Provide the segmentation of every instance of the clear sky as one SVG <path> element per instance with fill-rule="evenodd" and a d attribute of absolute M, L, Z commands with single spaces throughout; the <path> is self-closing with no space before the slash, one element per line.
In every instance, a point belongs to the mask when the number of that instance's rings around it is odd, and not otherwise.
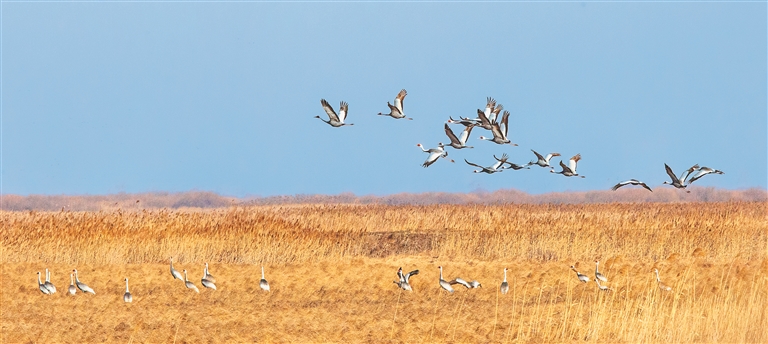
<path fill-rule="evenodd" d="M 3 2 L 2 7 L 2 187 L 5 194 L 102 194 L 127 192 L 207 190 L 234 196 L 355 193 L 359 195 L 433 191 L 459 192 L 513 188 L 532 193 L 607 189 L 620 180 L 636 178 L 656 187 L 666 180 L 664 162 L 678 173 L 696 163 L 725 171 L 725 175 L 706 176 L 695 184 L 727 188 L 768 187 L 767 3 L 626 2 L 499 3 L 495 2 L 324 2 L 302 3 L 242 2 Z M 442 160 L 425 169 L 420 166 L 427 156 L 415 144 L 431 146 L 448 141 L 442 126 L 449 116 L 475 116 L 490 95 L 511 112 L 509 137 L 520 146 L 500 146 L 477 138 L 490 133 L 476 127 L 469 140 L 474 149 L 448 150 L 454 164 Z M 564 160 L 581 152 L 578 172 L 587 178 L 566 178 L 539 167 L 490 175 L 474 174 L 463 158 L 481 164 L 493 163 L 492 154 L 508 153 L 514 163 L 532 160 L 531 150 L 562 153 Z M 312 117 L 324 114 L 319 102 L 323 97 L 338 109 L 339 100 L 348 101 L 350 127 L 333 128 Z M 413 122 L 377 116 L 402 87 L 408 90 L 404 109 Z"/>

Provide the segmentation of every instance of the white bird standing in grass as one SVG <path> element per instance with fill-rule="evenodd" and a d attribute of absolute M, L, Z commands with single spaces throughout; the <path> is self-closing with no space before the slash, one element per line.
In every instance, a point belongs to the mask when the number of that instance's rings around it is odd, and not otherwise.
<path fill-rule="evenodd" d="M 595 260 L 596 266 L 595 273 L 596 279 L 597 279 L 604 282 L 607 282 L 608 280 L 605 276 L 598 271 L 599 261 Z"/>
<path fill-rule="evenodd" d="M 77 290 L 77 289 L 74 284 L 74 274 L 70 274 L 70 280 L 71 282 L 69 286 L 68 291 L 70 295 L 75 295 Z"/>
<path fill-rule="evenodd" d="M 672 289 L 671 287 L 666 285 L 660 281 L 658 269 L 654 269 L 655 271 L 658 287 L 662 290 L 667 291 L 671 291 Z"/>
<path fill-rule="evenodd" d="M 587 276 L 582 274 L 578 271 L 576 269 L 574 266 L 570 266 L 571 269 L 575 272 L 576 272 L 578 278 L 581 282 L 585 283 L 589 282 L 590 278 Z"/>
<path fill-rule="evenodd" d="M 204 274 L 203 278 L 213 283 L 217 282 L 216 281 L 214 277 L 209 273 L 209 267 L 207 261 L 205 264 Z"/>
<path fill-rule="evenodd" d="M 507 281 L 507 268 L 504 268 L 504 278 L 502 284 L 501 282 L 500 290 L 501 294 L 506 294 L 509 290 L 509 285 Z"/>
<path fill-rule="evenodd" d="M 208 275 L 204 273 L 204 275 L 201 279 L 201 283 L 204 287 L 209 288 L 214 290 L 218 290 L 217 289 L 215 284 L 216 283 L 207 278 Z"/>
<path fill-rule="evenodd" d="M 259 285 L 261 289 L 266 291 L 270 291 L 270 287 L 268 282 L 265 278 L 264 269 L 263 265 L 261 268 L 261 273 L 262 275 L 260 280 Z"/>
<path fill-rule="evenodd" d="M 125 278 L 125 283 L 126 287 L 125 292 L 123 298 L 125 303 L 131 303 L 132 301 L 132 296 L 130 292 L 129 291 L 128 278 Z"/>
<path fill-rule="evenodd" d="M 38 278 L 38 282 L 39 288 L 41 292 L 47 295 L 51 295 L 52 294 L 51 292 L 45 285 L 42 281 L 41 278 L 41 272 L 38 271 L 37 274 Z"/>
<path fill-rule="evenodd" d="M 173 259 L 171 256 L 170 261 L 170 272 L 174 278 L 175 279 L 183 280 L 182 279 L 182 275 L 178 271 L 174 269 L 173 264 Z"/>
<path fill-rule="evenodd" d="M 52 293 L 50 294 L 55 294 L 56 292 L 56 288 L 54 284 L 50 282 L 50 273 L 48 269 L 46 267 L 45 271 L 46 273 L 46 277 L 45 284 L 46 288 Z"/>
<path fill-rule="evenodd" d="M 439 284 L 441 288 L 451 293 L 455 292 L 454 291 L 454 290 L 449 282 L 445 281 L 443 278 L 443 270 L 442 266 L 439 266 L 440 271 Z"/>
<path fill-rule="evenodd" d="M 191 289 L 198 293 L 199 293 L 199 289 L 195 286 L 193 282 L 189 281 L 187 277 L 187 271 L 185 268 L 183 271 L 184 276 L 184 280 L 186 288 Z"/>
<path fill-rule="evenodd" d="M 75 281 L 77 288 L 81 290 L 84 293 L 90 293 L 94 295 L 96 294 L 94 290 L 84 283 L 80 282 L 79 279 L 78 271 L 74 268 L 73 272 L 75 276 Z"/>

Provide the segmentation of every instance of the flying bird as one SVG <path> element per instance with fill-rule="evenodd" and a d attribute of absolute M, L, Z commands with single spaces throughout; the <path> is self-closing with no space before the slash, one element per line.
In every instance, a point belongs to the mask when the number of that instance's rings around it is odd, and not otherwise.
<path fill-rule="evenodd" d="M 511 168 L 514 170 L 526 169 L 530 169 L 531 168 L 527 167 L 529 165 L 518 165 L 507 161 L 508 158 L 507 158 L 506 154 L 504 154 L 501 159 L 500 159 L 494 155 L 494 158 L 498 161 L 502 162 L 502 168 L 507 169 L 509 168 L 504 167 L 503 164 L 508 164 L 510 169 Z"/>
<path fill-rule="evenodd" d="M 501 172 L 504 170 L 501 166 L 504 164 L 507 157 L 505 153 L 502 157 L 503 161 L 497 159 L 498 161 L 491 166 L 487 167 L 482 166 L 474 163 L 469 162 L 468 160 L 464 159 L 467 164 L 480 168 L 480 170 L 474 170 L 473 173 L 483 173 L 492 174 L 497 172 Z"/>
<path fill-rule="evenodd" d="M 612 187 L 612 190 L 615 191 L 619 188 L 628 185 L 639 185 L 648 190 L 652 192 L 653 190 L 645 184 L 645 183 L 635 179 L 628 179 L 630 180 L 623 181 L 618 183 Z"/>
<path fill-rule="evenodd" d="M 514 146 L 518 146 L 517 144 L 513 143 L 509 140 L 507 136 L 508 132 L 508 119 L 510 114 L 509 111 L 505 111 L 503 115 L 500 124 L 495 122 L 491 124 L 491 130 L 494 138 L 487 138 L 483 136 L 478 137 L 482 140 L 487 140 L 499 144 L 509 144 Z"/>
<path fill-rule="evenodd" d="M 395 98 L 394 103 L 396 104 L 392 105 L 388 101 L 387 104 L 391 112 L 387 114 L 379 112 L 378 115 L 388 116 L 392 117 L 396 119 L 401 119 L 406 118 L 404 119 L 412 120 L 412 118 L 408 118 L 404 115 L 403 104 L 404 99 L 408 92 L 404 89 L 402 89 Z"/>
<path fill-rule="evenodd" d="M 678 179 L 675 175 L 671 168 L 665 163 L 665 168 L 666 172 L 671 179 L 671 183 L 666 181 L 662 183 L 665 184 L 671 185 L 679 189 L 685 189 L 688 185 L 685 181 L 694 170 L 699 169 L 699 165 L 697 164 L 684 171 Z M 686 190 L 687 193 L 691 192 Z"/>
<path fill-rule="evenodd" d="M 428 167 L 435 162 L 440 158 L 447 158 L 448 154 L 444 149 L 444 145 L 441 143 L 439 143 L 437 148 L 425 149 L 420 143 L 416 145 L 421 148 L 423 152 L 429 153 L 428 157 L 422 165 L 424 168 Z M 450 162 L 454 162 L 453 160 L 449 159 Z"/>
<path fill-rule="evenodd" d="M 567 177 L 578 176 L 585 179 L 585 176 L 579 176 L 576 172 L 577 163 L 581 158 L 580 154 L 573 156 L 569 161 L 569 165 L 567 166 L 561 161 L 559 163 L 563 171 L 559 172 L 555 172 L 554 170 L 550 170 L 551 173 L 561 174 Z"/>
<path fill-rule="evenodd" d="M 530 150 L 536 155 L 538 161 L 532 161 L 528 163 L 528 166 L 535 165 L 542 167 L 553 167 L 551 166 L 550 166 L 550 162 L 551 158 L 557 156 L 561 156 L 561 154 L 556 152 L 547 154 L 546 158 L 534 150 Z"/>
<path fill-rule="evenodd" d="M 721 171 L 707 167 L 702 167 L 697 170 L 696 171 L 694 175 L 692 175 L 688 181 L 688 185 L 692 184 L 695 181 L 701 178 L 706 175 L 711 174 L 723 174 L 725 173 Z"/>
<path fill-rule="evenodd" d="M 444 126 L 445 133 L 451 141 L 449 146 L 457 149 L 470 148 L 474 148 L 471 146 L 466 146 L 467 140 L 474 126 L 467 126 L 461 134 L 461 139 L 457 138 L 456 136 L 450 128 L 447 123 Z"/>
<path fill-rule="evenodd" d="M 344 123 L 348 113 L 348 104 L 342 100 L 340 104 L 340 109 L 338 115 L 337 114 L 329 103 L 325 99 L 321 99 L 321 104 L 329 118 L 328 122 L 319 116 L 315 116 L 315 118 L 319 118 L 322 121 L 334 127 L 339 127 L 347 125 L 354 125 L 351 123 Z"/>

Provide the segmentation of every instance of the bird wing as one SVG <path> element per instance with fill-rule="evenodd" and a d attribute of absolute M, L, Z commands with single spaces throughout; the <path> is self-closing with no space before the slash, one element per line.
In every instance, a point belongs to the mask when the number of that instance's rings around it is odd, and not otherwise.
<path fill-rule="evenodd" d="M 339 121 L 339 117 L 331 106 L 325 99 L 321 99 L 321 104 L 323 108 L 329 117 L 332 121 Z"/>
<path fill-rule="evenodd" d="M 573 172 L 569 167 L 564 164 L 562 160 L 561 160 L 559 164 L 563 170 L 563 172 L 568 172 L 573 173 Z"/>
<path fill-rule="evenodd" d="M 483 112 L 486 117 L 486 118 L 490 118 L 491 113 L 493 112 L 494 108 L 496 105 L 496 101 L 491 97 L 487 97 L 487 104 L 484 112 Z"/>
<path fill-rule="evenodd" d="M 395 99 L 395 106 L 402 115 L 403 111 L 403 105 L 404 99 L 408 92 L 404 89 L 402 89 L 398 94 Z"/>
<path fill-rule="evenodd" d="M 688 184 L 690 184 L 708 174 L 715 172 L 716 171 L 712 169 L 707 167 L 702 167 L 692 176 L 691 176 L 689 182 L 688 180 Z"/>
<path fill-rule="evenodd" d="M 471 287 L 469 283 L 466 281 L 460 278 L 456 278 L 448 282 L 450 285 L 459 284 L 467 288 L 469 288 Z"/>
<path fill-rule="evenodd" d="M 461 135 L 460 142 L 463 145 L 465 145 L 471 132 L 474 125 L 468 125 L 470 126 L 466 126 Z"/>
<path fill-rule="evenodd" d="M 532 149 L 530 150 L 536 155 L 538 160 L 542 160 L 543 162 L 544 158 L 541 154 L 540 154 L 534 150 Z"/>
<path fill-rule="evenodd" d="M 395 114 L 399 113 L 402 114 L 402 113 L 398 107 L 393 105 L 388 102 L 387 104 L 390 110 L 391 114 Z"/>
<path fill-rule="evenodd" d="M 484 169 L 484 167 L 477 164 L 473 163 L 470 162 L 465 159 L 464 159 L 466 163 L 472 166 L 473 166 Z"/>
<path fill-rule="evenodd" d="M 581 157 L 580 154 L 577 154 L 570 159 L 569 164 L 570 170 L 575 173 L 577 166 L 578 161 L 582 158 Z"/>
<path fill-rule="evenodd" d="M 444 126 L 444 127 L 446 134 L 452 143 L 457 144 L 461 144 L 461 143 L 455 135 L 450 128 L 447 123 Z"/>
<path fill-rule="evenodd" d="M 419 270 L 413 270 L 404 275 L 406 283 L 408 283 L 411 276 L 419 274 Z"/>
<path fill-rule="evenodd" d="M 440 152 L 434 151 L 436 152 L 430 152 L 430 154 L 423 164 L 422 166 L 426 168 L 427 167 L 428 167 L 432 164 L 440 157 L 442 153 Z"/>
<path fill-rule="evenodd" d="M 341 101 L 340 103 L 340 107 L 339 118 L 340 122 L 344 123 L 348 113 L 348 103 Z"/>
<path fill-rule="evenodd" d="M 677 181 L 679 182 L 679 180 L 670 167 L 665 163 L 665 168 L 666 172 L 670 178 L 671 178 L 673 183 Z"/>
<path fill-rule="evenodd" d="M 611 190 L 614 191 L 615 191 L 619 188 L 628 184 L 629 184 L 629 181 L 622 181 L 613 186 Z"/>
<path fill-rule="evenodd" d="M 480 110 L 478 108 L 478 116 L 480 119 L 480 121 L 483 126 L 492 124 L 491 123 L 490 120 L 489 120 L 487 115 Z"/>
<path fill-rule="evenodd" d="M 504 139 L 504 137 L 500 130 L 499 125 L 498 123 L 495 123 L 491 125 L 491 130 L 493 135 L 495 139 Z"/>
<path fill-rule="evenodd" d="M 698 169 L 700 169 L 698 164 L 695 164 L 695 165 L 691 167 L 682 173 L 681 174 L 680 179 L 679 179 L 681 183 L 685 183 L 687 178 L 689 177 L 691 173 Z M 691 182 L 687 183 L 690 184 L 690 183 Z"/>
<path fill-rule="evenodd" d="M 653 190 L 643 182 L 640 182 L 639 185 L 640 185 L 644 188 L 650 191 L 651 192 L 653 192 Z"/>
<path fill-rule="evenodd" d="M 508 120 L 510 115 L 509 111 L 504 111 L 501 122 L 503 126 L 504 127 L 502 132 L 503 134 L 503 138 L 506 139 L 507 139 L 508 131 Z"/>

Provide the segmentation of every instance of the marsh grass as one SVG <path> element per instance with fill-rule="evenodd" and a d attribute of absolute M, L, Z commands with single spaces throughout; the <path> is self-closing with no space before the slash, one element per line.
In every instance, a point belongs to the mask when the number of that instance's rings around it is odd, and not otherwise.
<path fill-rule="evenodd" d="M 376 205 L 266 206 L 198 211 L 0 212 L 2 219 L 2 342 L 504 342 L 768 342 L 768 244 L 766 203 L 638 204 L 451 206 L 380 206 Z M 168 273 L 167 259 L 173 255 L 176 269 L 189 269 L 191 281 L 199 284 L 204 262 L 209 262 L 219 290 L 192 293 Z M 479 279 L 484 288 L 467 290 L 460 286 L 452 296 L 438 288 L 438 264 L 446 267 L 446 280 L 456 277 Z M 582 284 L 568 267 L 573 265 L 590 277 L 598 258 L 612 292 L 600 292 L 594 282 Z M 81 280 L 96 289 L 97 295 L 64 295 L 72 268 L 79 270 Z M 422 271 L 411 280 L 415 292 L 403 292 L 392 283 L 398 266 Z M 35 272 L 50 268 L 59 293 L 47 297 L 38 291 Z M 265 265 L 272 292 L 262 292 L 258 286 L 261 264 Z M 510 293 L 501 296 L 498 291 L 505 267 L 509 268 Z M 123 304 L 124 276 L 130 278 L 134 303 Z M 653 270 L 658 268 L 662 281 L 674 289 L 669 293 L 658 288 Z"/>

